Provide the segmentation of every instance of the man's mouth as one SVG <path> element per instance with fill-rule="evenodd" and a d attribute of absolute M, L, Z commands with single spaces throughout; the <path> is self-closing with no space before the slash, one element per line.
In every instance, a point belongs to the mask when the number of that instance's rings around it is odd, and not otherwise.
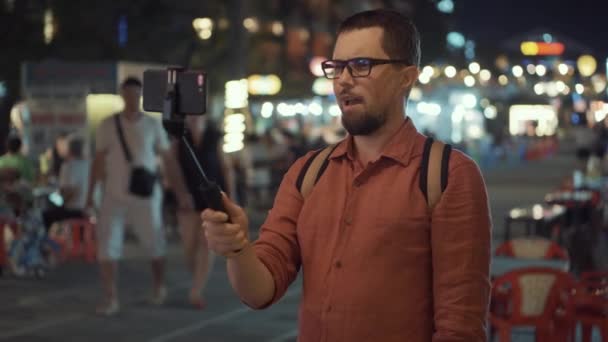
<path fill-rule="evenodd" d="M 342 98 L 342 103 L 343 107 L 347 107 L 352 106 L 363 103 L 363 99 L 362 97 L 348 96 L 350 97 L 346 97 Z"/>

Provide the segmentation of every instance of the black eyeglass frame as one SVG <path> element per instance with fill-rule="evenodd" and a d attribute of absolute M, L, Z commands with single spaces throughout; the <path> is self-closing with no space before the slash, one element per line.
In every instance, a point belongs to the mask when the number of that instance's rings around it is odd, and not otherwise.
<path fill-rule="evenodd" d="M 324 74 L 327 79 L 338 79 L 341 75 L 345 67 L 353 78 L 357 78 L 368 77 L 371 73 L 373 66 L 387 64 L 401 64 L 412 65 L 407 60 L 399 59 L 380 59 L 364 57 L 357 57 L 346 60 L 327 60 L 322 62 L 321 65 Z M 353 74 L 354 70 L 354 64 L 359 61 L 365 61 L 369 64 L 366 65 L 368 68 L 366 73 L 360 74 L 362 73 Z M 340 72 L 333 77 L 329 76 L 325 68 L 332 68 L 337 69 L 339 68 Z M 330 66 L 329 63 L 336 63 Z"/>

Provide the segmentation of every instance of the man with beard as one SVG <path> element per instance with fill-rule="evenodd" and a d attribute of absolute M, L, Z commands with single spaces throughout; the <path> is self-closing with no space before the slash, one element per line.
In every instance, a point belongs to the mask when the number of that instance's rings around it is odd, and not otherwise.
<path fill-rule="evenodd" d="M 425 341 L 486 341 L 486 324 L 490 289 L 489 272 L 491 241 L 491 223 L 484 181 L 476 164 L 459 151 L 452 151 L 448 162 L 447 184 L 438 202 L 431 208 L 419 184 L 425 138 L 405 115 L 404 102 L 419 75 L 420 46 L 418 32 L 410 20 L 395 11 L 375 10 L 356 14 L 344 21 L 339 29 L 332 59 L 322 64 L 326 77 L 332 79 L 348 136 L 332 150 L 322 176 L 306 197 L 299 191 L 298 180 L 312 156 L 312 152 L 297 161 L 285 175 L 273 207 L 261 229 L 259 239 L 251 244 L 248 239 L 248 222 L 244 211 L 225 197 L 226 213 L 209 210 L 202 212 L 203 224 L 211 249 L 226 257 L 230 282 L 243 302 L 255 309 L 266 308 L 280 299 L 302 268 L 304 281 L 299 317 L 299 341 Z"/>

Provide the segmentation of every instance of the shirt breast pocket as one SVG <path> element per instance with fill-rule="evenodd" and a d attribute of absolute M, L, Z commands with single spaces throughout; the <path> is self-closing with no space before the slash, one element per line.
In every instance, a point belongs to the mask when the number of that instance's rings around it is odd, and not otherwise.
<path fill-rule="evenodd" d="M 427 252 L 430 248 L 430 234 L 429 229 L 430 225 L 427 216 L 410 216 L 401 212 L 399 215 L 378 217 L 376 220 L 377 224 L 372 233 L 372 240 L 376 242 L 376 249 L 391 253 L 412 253 Z"/>

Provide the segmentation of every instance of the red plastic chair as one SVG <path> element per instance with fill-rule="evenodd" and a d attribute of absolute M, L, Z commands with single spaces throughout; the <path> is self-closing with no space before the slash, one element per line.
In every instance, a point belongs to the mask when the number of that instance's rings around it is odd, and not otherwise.
<path fill-rule="evenodd" d="M 13 219 L 9 217 L 5 216 L 0 216 L 0 267 L 4 267 L 8 266 L 8 252 L 6 249 L 5 233 L 5 229 L 10 229 L 13 235 L 16 237 L 18 236 L 18 226 L 17 222 Z"/>
<path fill-rule="evenodd" d="M 581 324 L 582 328 L 582 341 L 587 342 L 591 341 L 591 335 L 593 326 L 598 327 L 602 337 L 602 341 L 608 341 L 608 272 L 586 272 L 581 274 L 578 290 L 571 300 L 571 304 L 573 305 L 574 317 L 577 322 Z"/>
<path fill-rule="evenodd" d="M 553 259 L 569 261 L 569 256 L 567 250 L 562 247 L 555 242 L 547 239 L 537 238 L 523 238 L 519 239 L 512 239 L 500 245 L 495 251 L 495 255 L 526 259 Z"/>
<path fill-rule="evenodd" d="M 509 272 L 499 277 L 493 282 L 492 301 L 490 316 L 492 335 L 495 331 L 499 334 L 499 342 L 510 342 L 513 327 L 530 326 L 535 327 L 536 341 L 543 342 L 572 341 L 574 337 L 574 322 L 568 305 L 568 301 L 577 284 L 576 280 L 571 274 L 551 268 L 541 267 L 531 267 Z"/>
<path fill-rule="evenodd" d="M 90 218 L 83 218 L 81 219 L 69 219 L 61 222 L 60 225 L 62 228 L 57 236 L 52 237 L 54 241 L 58 243 L 61 247 L 61 260 L 74 259 L 78 259 L 82 257 L 89 262 L 94 262 L 96 259 L 96 251 L 95 224 Z"/>

